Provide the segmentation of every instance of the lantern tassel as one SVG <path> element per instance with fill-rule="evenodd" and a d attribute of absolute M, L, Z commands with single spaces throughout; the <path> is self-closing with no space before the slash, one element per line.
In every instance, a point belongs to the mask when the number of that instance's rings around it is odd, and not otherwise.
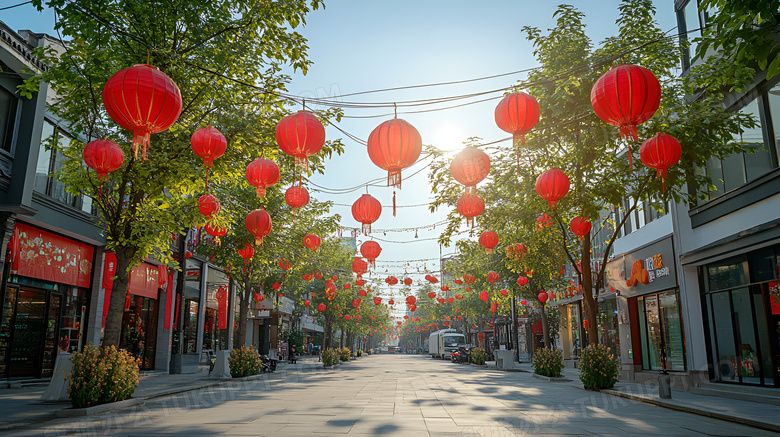
<path fill-rule="evenodd" d="M 396 214 L 396 191 L 394 191 L 393 194 L 393 215 L 395 218 Z"/>
<path fill-rule="evenodd" d="M 266 187 L 262 186 L 258 186 L 257 188 L 256 186 L 256 197 L 259 198 L 265 198 L 266 196 Z"/>
<path fill-rule="evenodd" d="M 399 170 L 390 170 L 392 171 L 388 171 L 388 186 L 391 187 L 396 187 L 400 189 L 401 187 L 401 182 L 402 180 L 401 175 L 401 171 Z"/>
<path fill-rule="evenodd" d="M 139 130 L 133 132 L 133 144 L 132 146 L 135 157 L 137 158 L 138 154 L 138 146 L 140 145 L 142 148 L 142 162 L 145 162 L 146 158 L 146 151 L 149 144 L 149 137 L 150 135 L 148 131 L 143 131 Z"/>
<path fill-rule="evenodd" d="M 364 234 L 365 235 L 369 235 L 371 231 L 371 224 L 369 223 L 364 223 L 362 226 L 362 231 Z"/>

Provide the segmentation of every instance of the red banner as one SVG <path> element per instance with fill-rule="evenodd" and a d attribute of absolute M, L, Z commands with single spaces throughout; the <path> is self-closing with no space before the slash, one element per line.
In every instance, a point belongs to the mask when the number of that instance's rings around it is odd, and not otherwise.
<path fill-rule="evenodd" d="M 216 298 L 218 302 L 218 329 L 227 329 L 228 313 L 228 287 L 225 285 L 220 285 L 216 293 Z"/>
<path fill-rule="evenodd" d="M 117 275 L 116 274 L 117 259 L 115 253 L 106 253 L 105 258 L 103 270 L 102 287 L 107 290 L 110 290 L 113 282 L 112 278 Z"/>
<path fill-rule="evenodd" d="M 80 287 L 89 288 L 92 270 L 94 248 L 85 244 L 21 223 L 16 223 L 14 230 L 14 240 L 11 267 L 12 273 L 23 276 Z"/>
<path fill-rule="evenodd" d="M 142 263 L 131 268 L 128 290 L 129 294 L 157 299 L 157 293 L 160 286 L 159 275 L 160 269 L 154 265 L 146 263 Z M 113 284 L 112 278 L 116 275 L 116 255 L 113 253 L 106 253 L 103 275 L 102 287 L 105 289 L 103 307 L 102 326 L 105 327 L 105 319 L 108 314 L 111 296 L 111 291 Z M 127 311 L 129 300 L 126 300 L 125 307 Z"/>

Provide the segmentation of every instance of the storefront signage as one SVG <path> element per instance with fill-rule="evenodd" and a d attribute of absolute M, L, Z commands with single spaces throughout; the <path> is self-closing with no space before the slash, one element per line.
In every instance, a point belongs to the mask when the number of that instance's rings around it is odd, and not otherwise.
<path fill-rule="evenodd" d="M 283 297 L 279 297 L 278 304 L 279 304 L 278 308 L 278 312 L 282 314 L 292 314 L 294 310 L 294 301 L 286 297 L 281 296 Z"/>
<path fill-rule="evenodd" d="M 11 253 L 11 269 L 14 274 L 78 287 L 89 288 L 91 278 L 94 249 L 90 246 L 78 242 L 22 223 L 16 223 L 14 228 L 13 243 Z"/>
<path fill-rule="evenodd" d="M 616 256 L 607 265 L 606 273 L 608 285 L 617 290 L 626 298 L 677 287 L 677 279 L 674 267 L 674 252 L 671 238 L 667 238 L 630 253 Z"/>
<path fill-rule="evenodd" d="M 316 324 L 315 316 L 303 316 L 302 321 L 302 328 L 305 330 L 320 332 L 324 331 L 323 327 Z"/>
<path fill-rule="evenodd" d="M 218 302 L 218 329 L 227 329 L 228 313 L 228 287 L 225 285 L 220 285 L 215 295 Z"/>

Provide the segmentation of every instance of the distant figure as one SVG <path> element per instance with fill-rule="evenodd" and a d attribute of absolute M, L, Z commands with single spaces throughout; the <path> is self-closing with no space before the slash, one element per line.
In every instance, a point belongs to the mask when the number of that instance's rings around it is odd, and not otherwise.
<path fill-rule="evenodd" d="M 308 345 L 308 351 L 309 355 L 312 355 L 313 353 L 313 342 L 309 342 Z"/>
<path fill-rule="evenodd" d="M 296 363 L 295 356 L 296 350 L 294 346 L 291 346 L 290 351 L 289 357 L 291 365 Z"/>

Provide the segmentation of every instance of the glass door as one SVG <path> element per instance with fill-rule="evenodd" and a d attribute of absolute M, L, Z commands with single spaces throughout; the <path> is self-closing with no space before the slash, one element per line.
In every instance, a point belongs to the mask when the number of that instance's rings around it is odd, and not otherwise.
<path fill-rule="evenodd" d="M 16 311 L 13 327 L 13 336 L 10 351 L 10 361 L 8 371 L 8 377 L 34 377 L 38 375 L 42 358 L 43 346 L 42 341 L 47 331 L 46 290 L 20 288 L 17 294 Z"/>
<path fill-rule="evenodd" d="M 10 351 L 12 342 L 13 330 L 13 318 L 15 313 L 18 288 L 9 286 L 6 290 L 5 296 L 0 316 L 0 376 L 7 377 L 8 366 L 10 358 Z"/>

